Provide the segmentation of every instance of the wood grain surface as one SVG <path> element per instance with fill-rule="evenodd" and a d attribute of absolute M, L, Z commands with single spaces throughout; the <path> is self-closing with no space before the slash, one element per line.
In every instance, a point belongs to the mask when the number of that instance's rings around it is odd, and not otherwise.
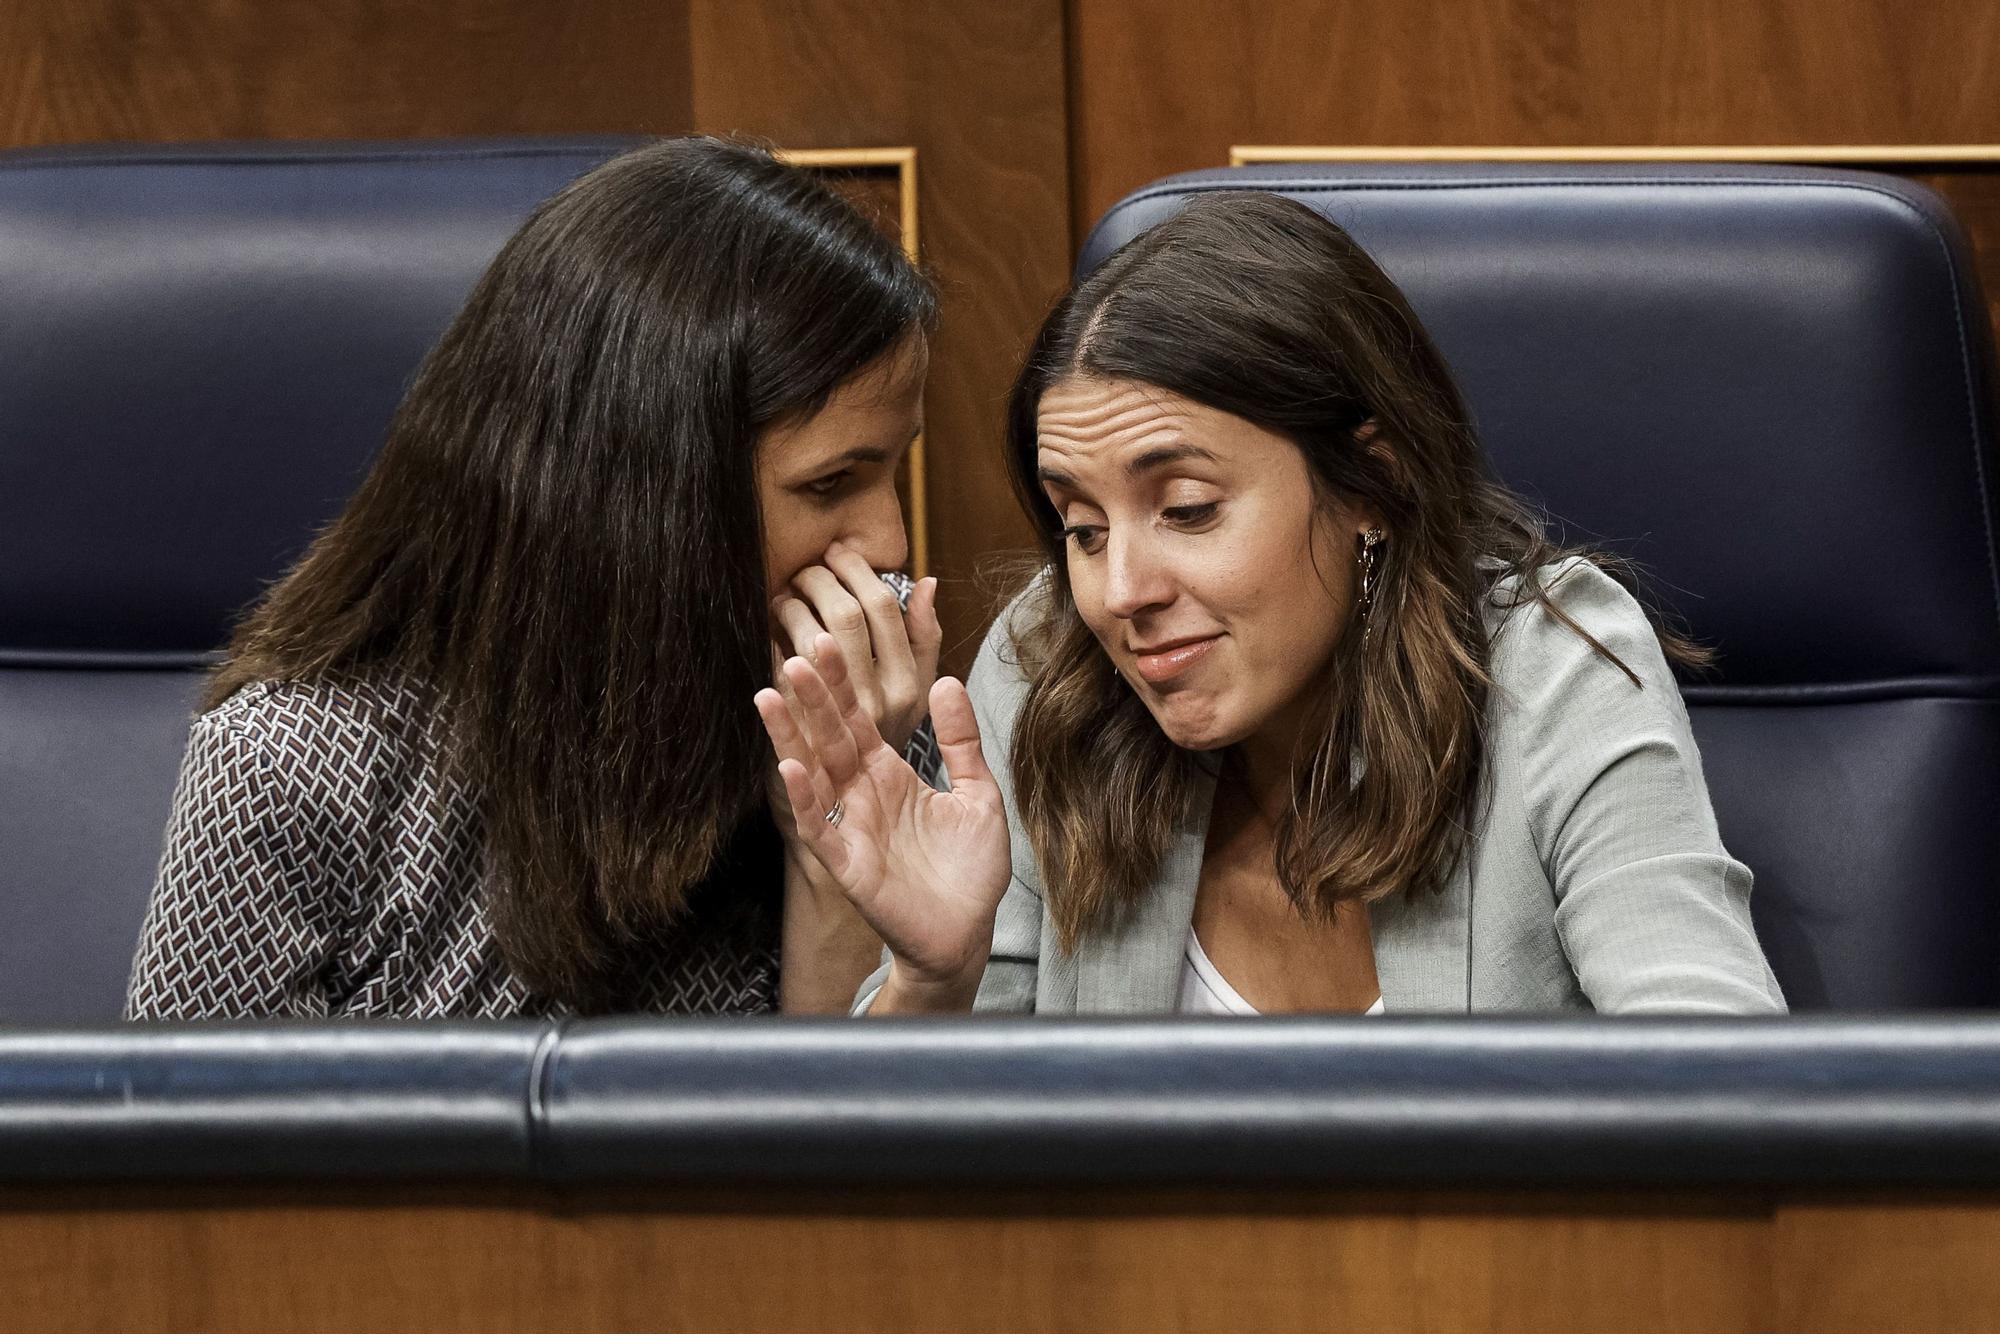
<path fill-rule="evenodd" d="M 74 1194 L 0 1202 L 0 1328 L 41 1331 L 479 1331 L 745 1330 L 1089 1332 L 1379 1330 L 1720 1334 L 2000 1328 L 2000 1202 L 1569 1196 L 1243 1196 L 996 1198 L 965 1194 L 632 1201 L 471 1198 L 378 1203 L 156 1198 L 143 1202 Z"/>
<path fill-rule="evenodd" d="M 1949 1331 L 1953 1334 L 1991 1334 L 2000 1327 L 2000 1214 L 1989 1202 L 1857 1204 L 1804 1204 L 1784 1211 L 1774 1220 L 1771 1247 L 1775 1268 L 1789 1279 L 1778 1292 L 1778 1329 L 1789 1330 L 1854 1331 Z"/>
<path fill-rule="evenodd" d="M 1071 62 L 1076 178 L 1074 218 L 1082 228 L 1125 192 L 1169 172 L 1223 164 L 1231 144 L 1538 145 L 1967 143 L 2000 141 L 2000 6 L 1969 0 L 1911 6 L 1901 0 L 1635 0 L 1610 6 L 1583 0 L 1411 0 L 1393 5 L 1353 5 L 1331 0 L 1272 0 L 1253 11 L 1225 0 L 1074 0 Z"/>
<path fill-rule="evenodd" d="M 677 133 L 689 128 L 688 13 L 685 0 L 332 0 L 262 3 L 240 0 L 9 0 L 0 11 L 0 145 L 106 140 L 164 141 L 245 138 L 353 138 L 604 132 Z"/>
<path fill-rule="evenodd" d="M 1311 1206 L 1187 1211 L 1107 1204 L 982 1212 L 977 1201 L 912 1201 L 907 1213 L 871 1201 L 854 1210 L 762 1211 L 712 1207 L 550 1211 L 495 1205 L 84 1208 L 0 1211 L 0 1273 L 10 1309 L 36 1330 L 534 1330 L 1098 1331 L 1375 1329 L 1699 1331 L 1708 1334 L 1769 1329 L 1769 1225 L 1754 1212 L 1564 1208 L 1427 1210 L 1420 1201 L 1374 1201 L 1342 1213 Z"/>

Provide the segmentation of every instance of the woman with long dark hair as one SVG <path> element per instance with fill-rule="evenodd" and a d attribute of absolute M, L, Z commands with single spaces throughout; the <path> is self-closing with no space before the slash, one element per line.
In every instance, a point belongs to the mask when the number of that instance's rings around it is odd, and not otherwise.
<path fill-rule="evenodd" d="M 664 140 L 610 161 L 545 202 L 504 246 L 415 377 L 373 470 L 340 517 L 244 621 L 195 722 L 127 1001 L 133 1017 L 480 1016 L 623 1010 L 691 1012 L 842 1008 L 881 945 L 798 841 L 748 700 L 783 652 L 808 652 L 827 631 L 873 723 L 921 765 L 929 745 L 919 726 L 939 644 L 934 588 L 892 574 L 908 554 L 893 477 L 920 424 L 933 292 L 896 246 L 827 188 L 764 152 L 712 139 Z"/>
<path fill-rule="evenodd" d="M 879 740 L 830 656 L 784 664 L 807 726 L 772 693 L 759 699 L 793 803 L 838 802 L 843 819 L 806 837 L 891 950 L 858 1003 L 873 1013 L 965 1010 L 1179 1012 L 1560 1010 L 1738 1013 L 1785 1008 L 1750 923 L 1750 873 L 1721 846 L 1671 661 L 1699 664 L 1701 650 L 1649 620 L 1606 555 L 1552 547 L 1535 516 L 1491 477 L 1448 369 L 1400 292 L 1343 230 L 1302 205 L 1267 194 L 1220 194 L 1199 199 L 1124 247 L 1057 306 L 1038 336 L 1012 398 L 1009 461 L 1020 498 L 1043 540 L 1044 569 L 994 626 L 966 687 L 939 681 L 931 710 L 954 789 L 931 791 Z"/>

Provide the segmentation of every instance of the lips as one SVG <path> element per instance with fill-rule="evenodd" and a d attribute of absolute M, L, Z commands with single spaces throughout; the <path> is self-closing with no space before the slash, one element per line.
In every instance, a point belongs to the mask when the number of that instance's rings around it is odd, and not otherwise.
<path fill-rule="evenodd" d="M 1187 673 L 1206 657 L 1220 639 L 1220 634 L 1202 637 L 1182 639 L 1135 650 L 1135 667 L 1140 676 L 1153 685 L 1165 684 Z"/>

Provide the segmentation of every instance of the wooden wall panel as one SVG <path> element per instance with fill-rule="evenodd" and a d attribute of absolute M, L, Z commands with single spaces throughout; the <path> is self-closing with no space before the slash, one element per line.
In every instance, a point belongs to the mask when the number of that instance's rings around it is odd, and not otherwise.
<path fill-rule="evenodd" d="M 245 0 L 9 0 L 0 6 L 0 146 L 103 140 L 167 141 L 230 138 L 353 138 L 584 132 L 684 133 L 691 121 L 686 0 L 316 0 L 312 3 L 252 3 Z"/>
<path fill-rule="evenodd" d="M 1149 1334 L 1164 1330 L 1360 1330 L 1545 1334 L 1871 1334 L 1885 1330 L 2000 1331 L 2000 1202 L 1973 1193 L 1957 1199 L 1877 1192 L 1846 1198 L 1600 1192 L 1363 1194 L 1312 1191 L 1023 1193 L 842 1191 L 576 1198 L 455 1190 L 367 1192 L 270 1189 L 247 1191 L 0 1191 L 0 1328 L 66 1334 L 407 1329 L 478 1334 L 536 1331 L 985 1331 L 1007 1334 Z"/>
<path fill-rule="evenodd" d="M 1947 171 L 1911 171 L 1910 177 L 1940 193 L 1964 227 L 1974 252 L 1975 262 L 1982 281 L 1991 326 L 2000 337 L 2000 162 L 1987 169 L 1970 168 Z"/>
<path fill-rule="evenodd" d="M 1854 1202 L 1803 1203 L 1779 1213 L 1770 1244 L 1775 1265 L 1789 1279 L 1778 1288 L 1778 1328 L 1828 1334 L 1876 1334 L 1880 1331 L 1950 1331 L 1954 1334 L 2000 1334 L 2000 1268 L 1992 1262 L 2000 1247 L 2000 1218 L 1970 1202 L 1879 1201 L 1860 1207 Z"/>
<path fill-rule="evenodd" d="M 1152 1334 L 1167 1330 L 1407 1330 L 1455 1333 L 1761 1334 L 1771 1329 L 1772 1251 L 1768 1208 L 1722 1202 L 1394 1198 L 1279 1201 L 1224 1194 L 1164 1201 L 1113 1197 L 1005 1203 L 954 1193 L 890 1197 L 861 1193 L 841 1202 L 673 1203 L 618 1209 L 405 1204 L 0 1208 L 0 1277 L 10 1312 L 39 1333 L 411 1329 L 497 1334 L 509 1331 L 756 1330 L 857 1334 L 941 1330 L 1003 1334 Z M 1990 1216 L 1961 1224 L 1967 1246 L 1993 1235 Z"/>
<path fill-rule="evenodd" d="M 2000 143 L 2000 7 L 1983 0 L 1945 0 L 1915 7 L 1902 0 L 1639 0 L 1609 6 L 1585 0 L 1408 0 L 1395 4 L 1353 4 L 1338 0 L 1274 0 L 1248 7 L 1221 0 L 1072 0 L 1071 69 L 1077 234 L 1122 194 L 1164 173 L 1225 164 L 1231 144 L 1534 145 Z"/>
<path fill-rule="evenodd" d="M 693 14 L 694 124 L 705 131 L 753 133 L 793 148 L 910 144 L 919 150 L 920 231 L 926 257 L 944 288 L 943 322 L 933 347 L 927 433 L 933 563 L 940 580 L 949 667 L 963 671 L 992 608 L 974 575 L 981 555 L 1026 545 L 1029 535 L 1006 486 L 999 445 L 1002 408 L 1016 361 L 1035 325 L 1067 280 L 1068 138 L 1063 70 L 1064 24 L 1061 0 L 1024 0 L 1004 5 L 941 6 L 906 0 L 695 0 Z"/>

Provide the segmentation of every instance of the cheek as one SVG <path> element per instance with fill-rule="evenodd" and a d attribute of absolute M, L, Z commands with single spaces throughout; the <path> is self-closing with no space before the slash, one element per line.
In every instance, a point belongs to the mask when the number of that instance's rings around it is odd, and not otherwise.
<path fill-rule="evenodd" d="M 1283 567 L 1287 572 L 1281 587 L 1273 587 L 1273 601 L 1285 610 L 1273 620 L 1274 628 L 1282 641 L 1288 668 L 1294 673 L 1309 674 L 1321 668 L 1343 636 L 1351 593 L 1351 572 L 1343 563 L 1335 547 L 1323 539 L 1315 542 L 1309 550 L 1302 535 Z"/>
<path fill-rule="evenodd" d="M 1228 552 L 1209 564 L 1197 589 L 1215 613 L 1229 622 L 1258 648 L 1258 665 L 1284 676 L 1317 669 L 1340 638 L 1351 593 L 1350 572 L 1321 524 L 1296 522 L 1263 524 L 1231 544 Z"/>

